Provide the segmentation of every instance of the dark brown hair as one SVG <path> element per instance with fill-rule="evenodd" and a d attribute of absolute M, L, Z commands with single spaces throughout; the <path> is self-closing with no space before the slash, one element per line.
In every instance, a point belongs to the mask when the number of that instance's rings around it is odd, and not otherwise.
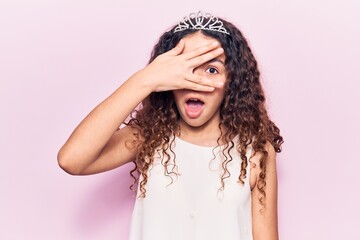
<path fill-rule="evenodd" d="M 268 153 L 265 147 L 266 143 L 270 142 L 276 152 L 280 152 L 283 139 L 278 128 L 269 118 L 265 105 L 265 96 L 260 81 L 260 75 L 255 58 L 246 40 L 240 30 L 231 23 L 219 18 L 223 22 L 224 26 L 230 34 L 229 35 L 215 31 L 209 31 L 189 29 L 174 33 L 175 26 L 163 34 L 153 49 L 149 63 L 153 61 L 157 56 L 170 50 L 184 37 L 197 31 L 201 31 L 204 35 L 212 37 L 220 42 L 226 57 L 225 65 L 227 76 L 224 98 L 220 107 L 220 120 L 219 127 L 222 135 L 218 138 L 218 146 L 220 141 L 227 143 L 224 150 L 229 152 L 235 146 L 242 160 L 238 181 L 243 184 L 247 174 L 246 169 L 248 163 L 245 155 L 247 147 L 251 145 L 254 153 L 260 153 L 261 157 L 259 162 L 261 171 L 258 178 L 257 187 L 260 192 L 259 201 L 263 206 L 265 202 L 266 170 L 266 162 Z M 154 160 L 153 156 L 156 150 L 162 152 L 164 158 L 162 162 L 166 169 L 165 174 L 171 177 L 176 164 L 175 159 L 171 160 L 169 152 L 173 153 L 171 147 L 173 138 L 179 130 L 178 123 L 180 116 L 171 91 L 153 92 L 142 102 L 142 108 L 131 115 L 131 119 L 127 124 L 137 129 L 137 140 L 138 156 L 134 161 L 135 167 L 131 172 L 134 182 L 131 189 L 138 179 L 134 174 L 136 172 L 142 175 L 142 180 L 140 184 L 141 197 L 146 197 L 146 190 L 145 186 L 148 180 L 148 170 Z M 223 152 L 225 159 L 222 164 L 223 172 L 221 176 L 221 189 L 225 189 L 224 179 L 229 177 L 230 173 L 227 169 L 227 164 L 233 160 L 231 155 Z M 234 135 L 239 135 L 239 141 L 235 144 L 233 140 Z M 169 165 L 173 166 L 169 172 L 168 168 Z"/>

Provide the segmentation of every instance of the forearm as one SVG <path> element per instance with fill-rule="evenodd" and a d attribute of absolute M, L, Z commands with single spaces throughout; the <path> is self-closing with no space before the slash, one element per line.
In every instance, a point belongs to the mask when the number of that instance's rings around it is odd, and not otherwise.
<path fill-rule="evenodd" d="M 141 101 L 150 94 L 152 90 L 151 86 L 145 84 L 144 76 L 139 72 L 138 72 L 132 76 L 113 93 L 92 110 L 81 122 L 75 129 L 58 153 L 58 160 L 60 165 L 69 168 L 74 174 L 78 173 L 93 162 L 98 156 L 113 134 L 128 116 Z"/>
<path fill-rule="evenodd" d="M 69 173 L 78 174 L 96 160 L 101 152 L 114 134 L 118 128 L 139 103 L 153 91 L 169 91 L 177 89 L 188 89 L 198 91 L 205 91 L 210 92 L 214 90 L 216 86 L 219 87 L 218 81 L 195 75 L 193 71 L 195 68 L 222 54 L 223 50 L 218 48 L 219 47 L 217 42 L 205 45 L 186 54 L 181 55 L 184 48 L 184 42 L 181 41 L 176 47 L 159 56 L 143 69 L 137 72 L 131 77 L 111 95 L 90 112 L 82 122 L 78 125 L 64 145 L 60 150 L 58 154 L 58 160 L 61 167 Z M 124 139 L 116 138 L 114 145 Z"/>

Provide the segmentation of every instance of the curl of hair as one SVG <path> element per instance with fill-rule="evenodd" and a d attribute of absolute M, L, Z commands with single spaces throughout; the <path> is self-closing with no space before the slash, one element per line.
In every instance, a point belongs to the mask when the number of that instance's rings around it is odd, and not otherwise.
<path fill-rule="evenodd" d="M 226 58 L 225 65 L 227 76 L 224 98 L 220 107 L 220 121 L 219 126 L 221 134 L 217 141 L 219 146 L 220 141 L 226 143 L 223 153 L 226 159 L 222 162 L 221 189 L 225 187 L 224 179 L 229 177 L 230 173 L 227 169 L 228 163 L 232 161 L 230 150 L 235 147 L 239 153 L 242 160 L 238 181 L 243 184 L 247 174 L 246 169 L 248 162 L 246 156 L 246 150 L 248 146 L 252 147 L 254 153 L 261 153 L 259 164 L 260 170 L 257 186 L 260 193 L 259 201 L 265 207 L 266 165 L 268 153 L 265 146 L 269 141 L 277 153 L 281 152 L 282 139 L 279 128 L 270 120 L 265 105 L 265 95 L 260 80 L 260 73 L 258 69 L 257 62 L 245 38 L 238 28 L 231 23 L 219 18 L 224 23 L 224 27 L 229 31 L 230 35 L 212 31 L 194 30 L 190 29 L 174 33 L 175 26 L 163 34 L 153 49 L 149 64 L 158 56 L 173 48 L 183 37 L 198 31 L 219 41 L 224 51 Z M 140 183 L 141 198 L 146 196 L 145 186 L 148 179 L 147 172 L 154 160 L 154 153 L 160 150 L 165 158 L 162 162 L 166 170 L 165 175 L 178 174 L 174 170 L 176 165 L 175 159 L 171 163 L 171 156 L 167 154 L 168 150 L 172 151 L 171 146 L 171 137 L 176 135 L 179 130 L 177 123 L 180 117 L 172 93 L 168 92 L 152 92 L 142 103 L 142 108 L 134 113 L 127 124 L 137 129 L 137 146 L 139 154 L 134 161 L 136 167 L 130 172 L 135 182 L 131 185 L 131 189 L 138 180 L 134 173 L 136 172 L 142 175 L 143 179 Z M 233 140 L 234 135 L 239 135 L 239 142 L 235 144 Z M 169 172 L 169 165 L 173 166 Z"/>

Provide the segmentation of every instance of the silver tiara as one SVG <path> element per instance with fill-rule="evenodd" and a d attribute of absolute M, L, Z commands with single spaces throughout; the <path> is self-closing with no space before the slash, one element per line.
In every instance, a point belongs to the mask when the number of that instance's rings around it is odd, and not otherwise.
<path fill-rule="evenodd" d="M 181 20 L 175 29 L 173 33 L 183 31 L 188 29 L 205 30 L 215 31 L 223 33 L 230 35 L 228 31 L 223 27 L 223 22 L 216 17 L 212 15 L 209 13 L 203 13 L 200 11 L 197 13 L 192 13 L 188 16 L 184 17 L 182 21 Z"/>

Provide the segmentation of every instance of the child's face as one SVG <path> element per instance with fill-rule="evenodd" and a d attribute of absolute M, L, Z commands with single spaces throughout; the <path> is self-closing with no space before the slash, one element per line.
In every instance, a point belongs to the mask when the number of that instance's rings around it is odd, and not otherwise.
<path fill-rule="evenodd" d="M 174 90 L 173 93 L 176 104 L 181 116 L 182 120 L 179 124 L 186 124 L 192 127 L 198 127 L 211 124 L 217 128 L 220 118 L 219 108 L 224 96 L 224 87 L 217 88 L 212 92 L 202 92 L 183 89 L 179 90 Z M 218 57 L 194 69 L 194 73 L 203 77 L 220 81 L 225 83 L 226 79 L 225 60 L 225 55 L 223 54 Z M 204 35 L 199 32 L 183 37 L 185 44 L 184 53 L 188 52 L 212 42 L 217 39 Z"/>

